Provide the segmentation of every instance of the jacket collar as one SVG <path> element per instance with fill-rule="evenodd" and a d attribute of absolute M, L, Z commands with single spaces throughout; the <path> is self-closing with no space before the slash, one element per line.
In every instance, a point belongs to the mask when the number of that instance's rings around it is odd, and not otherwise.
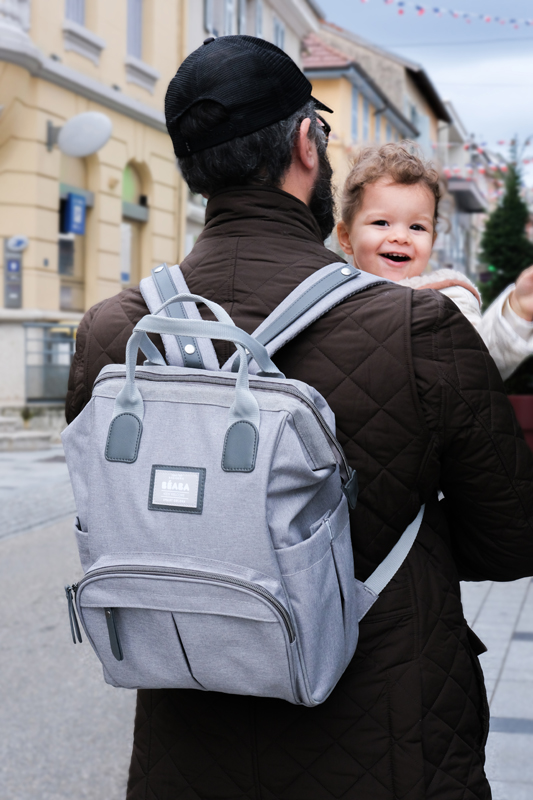
<path fill-rule="evenodd" d="M 220 190 L 210 197 L 206 210 L 206 227 L 199 238 L 203 239 L 223 232 L 218 230 L 220 226 L 231 229 L 231 234 L 241 236 L 259 235 L 277 237 L 289 236 L 322 244 L 321 232 L 315 219 L 307 205 L 292 195 L 277 188 L 262 186 L 239 186 Z"/>

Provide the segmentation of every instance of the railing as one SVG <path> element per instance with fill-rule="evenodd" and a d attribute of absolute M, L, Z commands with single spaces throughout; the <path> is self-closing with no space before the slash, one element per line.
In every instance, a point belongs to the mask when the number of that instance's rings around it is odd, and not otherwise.
<path fill-rule="evenodd" d="M 25 323 L 26 339 L 26 401 L 43 402 L 62 402 L 66 396 L 69 372 L 75 349 L 75 335 L 77 326 L 65 324 L 47 323 Z"/>

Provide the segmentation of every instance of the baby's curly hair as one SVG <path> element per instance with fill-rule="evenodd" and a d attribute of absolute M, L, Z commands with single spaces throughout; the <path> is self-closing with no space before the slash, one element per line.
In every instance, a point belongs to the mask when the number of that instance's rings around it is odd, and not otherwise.
<path fill-rule="evenodd" d="M 432 163 L 423 159 L 416 144 L 408 140 L 404 140 L 398 143 L 388 143 L 380 147 L 370 146 L 363 148 L 358 154 L 353 163 L 342 192 L 341 211 L 342 219 L 346 226 L 350 227 L 356 214 L 363 202 L 364 187 L 375 182 L 383 177 L 389 177 L 398 184 L 411 185 L 422 183 L 426 185 L 435 197 L 435 208 L 433 224 L 435 229 L 438 219 L 438 208 L 441 195 L 439 176 Z"/>

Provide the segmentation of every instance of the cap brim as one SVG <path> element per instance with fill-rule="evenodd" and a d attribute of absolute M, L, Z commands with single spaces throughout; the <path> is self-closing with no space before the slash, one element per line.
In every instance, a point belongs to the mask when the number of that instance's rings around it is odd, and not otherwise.
<path fill-rule="evenodd" d="M 311 96 L 311 100 L 314 102 L 316 109 L 328 112 L 329 113 L 334 113 L 334 111 L 330 108 L 315 98 Z"/>

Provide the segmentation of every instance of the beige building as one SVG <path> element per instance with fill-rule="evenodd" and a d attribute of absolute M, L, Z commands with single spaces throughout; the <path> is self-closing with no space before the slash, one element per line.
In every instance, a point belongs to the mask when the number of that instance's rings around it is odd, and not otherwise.
<path fill-rule="evenodd" d="M 86 309 L 130 285 L 134 285 L 159 262 L 174 263 L 191 249 L 204 221 L 203 203 L 189 194 L 179 174 L 163 117 L 164 98 L 168 82 L 185 56 L 210 34 L 249 33 L 274 41 L 299 62 L 302 37 L 318 27 L 320 10 L 309 0 L 79 0 L 0 0 L 0 235 L 3 240 L 3 274 L 0 283 L 0 372 L 10 377 L 0 382 L 0 408 L 20 406 L 28 402 L 62 401 L 77 323 Z M 71 130 L 73 118 L 92 111 L 106 116 L 112 133 L 104 144 L 85 157 L 66 155 L 61 132 Z"/>

